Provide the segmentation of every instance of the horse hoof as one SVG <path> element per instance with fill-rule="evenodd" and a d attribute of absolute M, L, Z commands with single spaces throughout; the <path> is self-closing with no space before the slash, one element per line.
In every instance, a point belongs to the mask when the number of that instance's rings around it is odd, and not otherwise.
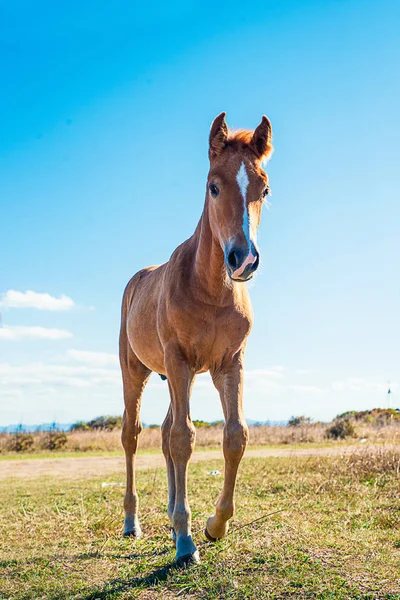
<path fill-rule="evenodd" d="M 132 530 L 125 530 L 123 533 L 123 537 L 133 537 L 137 539 L 141 539 L 139 538 L 143 535 L 142 534 L 141 530 L 134 529 Z"/>
<path fill-rule="evenodd" d="M 205 528 L 204 533 L 205 537 L 211 542 L 215 542 L 219 539 L 211 536 L 208 531 L 207 528 Z"/>
<path fill-rule="evenodd" d="M 196 550 L 195 552 L 183 555 L 176 559 L 177 566 L 181 568 L 186 568 L 191 565 L 199 564 L 200 563 L 200 559 L 199 552 Z"/>

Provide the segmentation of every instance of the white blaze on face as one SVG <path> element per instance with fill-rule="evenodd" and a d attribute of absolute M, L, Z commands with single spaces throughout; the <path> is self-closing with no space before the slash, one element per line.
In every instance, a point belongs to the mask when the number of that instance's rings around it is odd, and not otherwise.
<path fill-rule="evenodd" d="M 243 232 L 248 245 L 249 252 L 244 262 L 232 275 L 235 278 L 240 278 L 245 269 L 248 264 L 253 264 L 258 258 L 252 254 L 251 245 L 251 240 L 255 245 L 254 233 L 251 226 L 247 204 L 247 190 L 249 183 L 249 179 L 244 162 L 242 162 L 236 177 L 237 182 L 243 198 Z"/>

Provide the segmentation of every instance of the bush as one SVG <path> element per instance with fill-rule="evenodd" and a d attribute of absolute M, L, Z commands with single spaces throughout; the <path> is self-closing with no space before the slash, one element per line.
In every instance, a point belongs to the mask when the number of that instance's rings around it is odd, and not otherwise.
<path fill-rule="evenodd" d="M 287 424 L 288 427 L 298 427 L 311 424 L 312 420 L 311 418 L 303 416 L 292 416 L 289 420 Z"/>
<path fill-rule="evenodd" d="M 400 421 L 400 411 L 396 409 L 387 408 L 389 409 L 376 408 L 371 410 L 359 411 L 348 411 L 336 417 L 338 419 L 347 419 L 351 418 L 355 421 L 382 427 L 396 421 Z"/>
<path fill-rule="evenodd" d="M 194 419 L 193 424 L 196 428 L 207 428 L 211 427 L 211 423 L 203 421 L 204 420 L 195 420 Z"/>
<path fill-rule="evenodd" d="M 101 429 L 112 430 L 118 428 L 118 429 L 122 428 L 122 416 L 102 416 L 87 422 L 87 426 L 91 429 Z"/>
<path fill-rule="evenodd" d="M 50 451 L 63 449 L 66 444 L 68 440 L 67 435 L 63 432 L 51 431 L 43 438 L 42 447 L 44 449 L 50 450 Z"/>
<path fill-rule="evenodd" d="M 31 450 L 34 443 L 34 439 L 31 434 L 23 433 L 18 433 L 10 437 L 7 448 L 8 450 L 16 452 L 27 452 Z"/>
<path fill-rule="evenodd" d="M 354 426 L 351 420 L 343 418 L 341 419 L 336 419 L 327 429 L 325 434 L 327 438 L 332 439 L 344 439 L 348 437 L 355 437 L 356 434 Z"/>
<path fill-rule="evenodd" d="M 90 427 L 86 423 L 82 421 L 78 421 L 72 425 L 70 430 L 71 432 L 76 431 L 89 431 L 90 429 Z"/>
<path fill-rule="evenodd" d="M 102 430 L 106 430 L 110 431 L 116 429 L 122 429 L 122 416 L 101 416 L 87 422 L 81 421 L 74 423 L 71 427 L 71 432 L 76 431 Z"/>

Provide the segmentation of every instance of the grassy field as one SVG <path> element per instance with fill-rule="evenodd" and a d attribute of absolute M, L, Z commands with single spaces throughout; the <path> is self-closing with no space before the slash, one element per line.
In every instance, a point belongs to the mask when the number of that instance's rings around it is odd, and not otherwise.
<path fill-rule="evenodd" d="M 252 598 L 289 599 L 400 599 L 400 452 L 395 449 L 370 447 L 342 457 L 306 457 L 247 459 L 242 462 L 237 493 L 237 511 L 227 538 L 214 545 L 204 540 L 203 531 L 206 517 L 211 513 L 223 480 L 207 473 L 213 469 L 222 470 L 222 461 L 209 460 L 190 467 L 190 498 L 193 515 L 193 528 L 202 559 L 201 565 L 182 571 L 173 568 L 174 552 L 165 511 L 167 495 L 165 469 L 138 471 L 143 539 L 137 542 L 121 537 L 123 488 L 116 486 L 103 487 L 101 482 L 118 483 L 123 482 L 123 471 L 88 480 L 12 479 L 3 481 L 0 490 L 0 597 L 16 599 L 72 599 L 91 600 L 140 598 L 146 600 L 159 598 L 210 599 Z"/>

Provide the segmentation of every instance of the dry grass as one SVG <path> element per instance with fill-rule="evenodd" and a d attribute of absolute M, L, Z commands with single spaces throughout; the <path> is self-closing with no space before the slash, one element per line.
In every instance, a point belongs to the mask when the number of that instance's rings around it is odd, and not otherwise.
<path fill-rule="evenodd" d="M 328 424 L 316 423 L 318 424 L 307 424 L 296 427 L 274 426 L 250 426 L 250 445 L 257 446 L 265 446 L 293 445 L 307 443 L 325 443 Z M 93 451 L 112 452 L 123 452 L 120 440 L 121 431 L 116 429 L 111 431 L 103 430 L 77 431 L 67 434 L 67 442 L 63 449 L 55 452 L 89 452 Z M 355 424 L 355 440 L 364 438 L 373 443 L 400 443 L 400 423 L 395 423 L 379 426 L 368 424 Z M 205 448 L 219 448 L 222 444 L 222 425 L 197 428 L 196 447 L 200 449 Z M 161 435 L 160 428 L 145 428 L 140 437 L 140 450 L 160 449 L 161 445 Z M 46 434 L 37 432 L 33 437 L 33 444 L 28 452 L 43 452 L 49 449 L 45 448 Z M 10 453 L 11 434 L 0 434 L 0 454 Z"/>

